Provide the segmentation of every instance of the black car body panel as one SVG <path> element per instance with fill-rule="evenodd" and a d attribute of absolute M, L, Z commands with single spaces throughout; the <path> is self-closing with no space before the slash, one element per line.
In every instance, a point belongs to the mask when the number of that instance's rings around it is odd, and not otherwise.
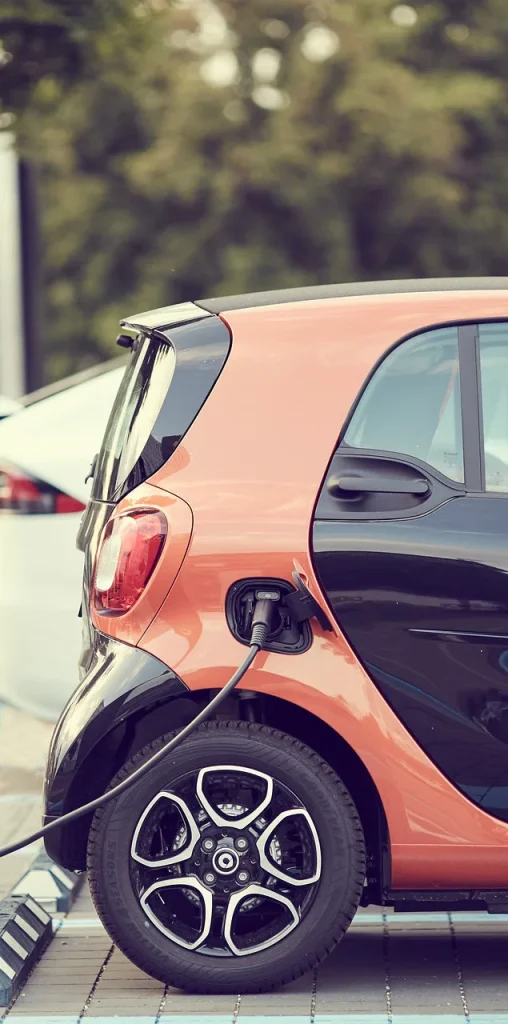
<path fill-rule="evenodd" d="M 342 629 L 377 686 L 420 745 L 450 780 L 483 809 L 506 821 L 508 817 L 508 609 L 505 503 L 479 496 L 456 498 L 424 516 L 396 521 L 315 521 L 313 534 L 316 570 Z"/>
<path fill-rule="evenodd" d="M 45 821 L 51 821 L 100 794 L 111 776 L 111 764 L 105 766 L 101 764 L 104 741 L 113 734 L 118 738 L 120 726 L 133 726 L 139 716 L 143 717 L 162 704 L 188 694 L 188 689 L 178 676 L 152 655 L 106 636 L 92 629 L 92 644 L 88 671 L 62 713 L 53 734 L 46 770 L 45 785 Z M 84 865 L 69 862 L 67 837 L 64 828 L 50 833 L 46 840 L 46 847 L 53 859 L 64 866 L 74 868 Z M 128 732 L 123 730 L 120 740 L 128 739 Z"/>

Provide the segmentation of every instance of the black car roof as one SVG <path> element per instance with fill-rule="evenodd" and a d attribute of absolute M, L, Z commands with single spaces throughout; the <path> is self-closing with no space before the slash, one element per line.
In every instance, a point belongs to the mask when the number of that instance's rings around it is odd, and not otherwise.
<path fill-rule="evenodd" d="M 411 280 L 405 279 L 391 281 L 359 282 L 302 287 L 196 300 L 194 304 L 210 313 L 217 314 L 228 311 L 293 302 L 344 297 L 457 290 L 508 290 L 508 277 L 492 277 L 449 278 Z"/>

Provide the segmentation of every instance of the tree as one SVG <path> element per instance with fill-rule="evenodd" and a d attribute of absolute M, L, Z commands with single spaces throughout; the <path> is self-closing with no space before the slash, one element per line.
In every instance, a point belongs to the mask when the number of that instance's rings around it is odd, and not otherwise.
<path fill-rule="evenodd" d="M 145 4 L 143 46 L 104 59 L 100 76 L 81 81 L 49 120 L 44 113 L 43 89 L 39 89 L 37 107 L 25 122 L 25 144 L 34 147 L 42 166 L 48 279 L 48 368 L 52 376 L 111 352 L 119 318 L 138 309 L 218 293 L 353 279 L 503 273 L 508 242 L 506 154 L 508 138 L 507 91 L 504 63 L 508 32 L 500 0 L 430 0 L 417 8 L 387 0 L 240 0 L 234 3 L 193 0 L 165 5 L 161 0 L 157 14 Z"/>
<path fill-rule="evenodd" d="M 47 76 L 53 76 L 67 86 L 77 81 L 86 73 L 97 58 L 107 57 L 119 46 L 125 46 L 132 26 L 132 3 L 127 0 L 24 0 L 3 0 L 0 12 L 0 94 L 2 106 L 8 113 L 21 113 L 33 97 L 38 83 Z"/>

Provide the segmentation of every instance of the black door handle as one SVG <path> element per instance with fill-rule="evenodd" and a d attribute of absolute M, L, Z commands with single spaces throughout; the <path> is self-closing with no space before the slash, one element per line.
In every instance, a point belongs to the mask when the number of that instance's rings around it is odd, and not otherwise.
<path fill-rule="evenodd" d="M 329 481 L 328 490 L 334 496 L 340 497 L 340 492 L 355 493 L 392 493 L 416 495 L 426 495 L 430 489 L 427 481 L 423 479 L 417 479 L 410 481 L 394 478 L 385 478 L 381 476 L 342 476 L 334 477 Z"/>

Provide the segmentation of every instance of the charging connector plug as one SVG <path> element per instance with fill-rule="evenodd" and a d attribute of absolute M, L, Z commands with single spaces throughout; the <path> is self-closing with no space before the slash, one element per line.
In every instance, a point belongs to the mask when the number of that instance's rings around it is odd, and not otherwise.
<path fill-rule="evenodd" d="M 252 619 L 251 628 L 251 645 L 256 645 L 262 649 L 272 628 L 274 612 L 281 599 L 281 592 L 274 588 L 256 590 L 255 594 L 256 602 Z"/>

